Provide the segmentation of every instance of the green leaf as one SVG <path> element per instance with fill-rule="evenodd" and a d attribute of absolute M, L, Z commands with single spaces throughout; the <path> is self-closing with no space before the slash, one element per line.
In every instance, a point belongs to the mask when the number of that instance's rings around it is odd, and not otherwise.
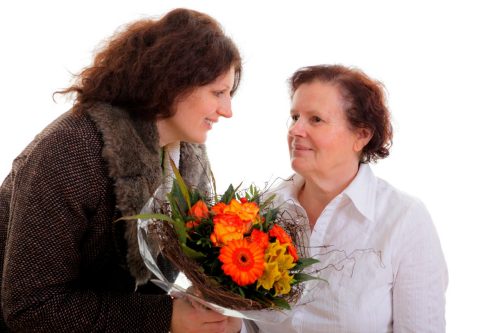
<path fill-rule="evenodd" d="M 319 280 L 329 283 L 327 280 L 317 277 L 308 274 L 302 273 L 295 273 L 293 277 L 296 282 L 298 283 L 306 281 L 315 280 Z"/>
<path fill-rule="evenodd" d="M 168 200 L 170 206 L 171 214 L 174 217 L 185 217 L 188 209 L 187 204 L 184 200 L 181 194 L 178 186 L 174 180 L 173 188 L 171 192 L 166 194 L 166 196 Z"/>
<path fill-rule="evenodd" d="M 202 196 L 200 192 L 196 191 L 191 191 L 190 193 L 190 197 L 193 203 L 195 203 L 201 200 L 206 202 Z"/>
<path fill-rule="evenodd" d="M 200 252 L 194 250 L 188 247 L 185 243 L 181 243 L 181 248 L 185 255 L 189 257 L 189 258 L 196 259 L 194 260 L 206 257 L 206 255 Z"/>
<path fill-rule="evenodd" d="M 232 184 L 230 184 L 225 192 L 222 196 L 220 200 L 222 202 L 226 204 L 230 204 L 229 203 L 235 196 L 235 192 L 236 192 Z"/>
<path fill-rule="evenodd" d="M 306 267 L 310 266 L 316 263 L 320 262 L 320 260 L 312 258 L 301 258 L 299 260 L 294 268 L 294 270 L 302 270 Z"/>
<path fill-rule="evenodd" d="M 191 209 L 191 205 L 189 193 L 188 189 L 181 175 L 172 158 L 170 158 L 170 164 L 172 169 L 174 173 L 178 184 L 185 201 L 187 204 L 189 209 L 190 207 Z"/>
<path fill-rule="evenodd" d="M 265 219 L 264 228 L 265 230 L 269 230 L 271 227 L 273 223 L 271 222 L 275 221 L 278 213 L 278 209 L 274 208 L 276 209 L 269 209 L 265 215 Z"/>
<path fill-rule="evenodd" d="M 282 309 L 292 310 L 288 302 L 285 300 L 281 298 L 273 298 L 272 301 L 276 306 Z"/>
<path fill-rule="evenodd" d="M 179 240 L 179 243 L 182 245 L 180 246 L 185 245 L 187 237 L 187 233 L 184 221 L 178 218 L 176 218 L 171 221 L 171 222 L 173 225 Z"/>
<path fill-rule="evenodd" d="M 270 205 L 274 200 L 276 196 L 276 194 L 273 194 L 271 195 L 260 205 L 262 209 L 263 209 Z"/>

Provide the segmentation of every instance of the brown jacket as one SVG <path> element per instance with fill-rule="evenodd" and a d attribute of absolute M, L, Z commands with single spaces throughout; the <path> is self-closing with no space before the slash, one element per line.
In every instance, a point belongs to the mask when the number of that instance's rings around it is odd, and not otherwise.
<path fill-rule="evenodd" d="M 150 276 L 139 255 L 134 221 L 113 223 L 117 218 L 138 213 L 161 182 L 161 173 L 157 130 L 152 122 L 132 121 L 124 110 L 104 104 L 100 104 L 89 108 L 84 116 L 69 112 L 64 114 L 45 129 L 14 161 L 12 170 L 0 188 L 0 260 L 3 264 L 1 282 L 1 306 L 5 323 L 0 322 L 0 331 L 6 330 L 5 322 L 11 331 L 34 332 L 168 332 L 173 307 L 170 298 L 163 293 L 141 293 L 135 286 L 145 283 Z M 204 146 L 181 143 L 180 169 L 187 183 L 208 191 L 208 163 Z"/>

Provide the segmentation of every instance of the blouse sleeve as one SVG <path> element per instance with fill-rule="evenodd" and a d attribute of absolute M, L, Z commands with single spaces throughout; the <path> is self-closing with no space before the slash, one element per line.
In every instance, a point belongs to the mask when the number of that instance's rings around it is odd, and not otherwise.
<path fill-rule="evenodd" d="M 131 291 L 127 293 L 111 292 L 105 288 L 101 290 L 86 286 L 82 279 L 82 247 L 90 232 L 88 214 L 101 206 L 105 194 L 106 174 L 100 156 L 99 141 L 92 137 L 83 140 L 71 134 L 56 132 L 40 141 L 26 159 L 14 177 L 9 226 L 4 264 L 2 290 L 2 304 L 5 321 L 10 328 L 16 331 L 51 332 L 126 332 L 131 331 L 168 332 L 172 310 L 172 302 L 167 295 L 142 295 Z"/>
<path fill-rule="evenodd" d="M 438 236 L 429 213 L 422 203 L 416 202 L 408 211 L 405 217 L 401 222 L 399 250 L 395 251 L 395 279 L 393 293 L 393 306 L 394 332 L 445 332 L 445 293 L 448 281 L 447 268 Z"/>

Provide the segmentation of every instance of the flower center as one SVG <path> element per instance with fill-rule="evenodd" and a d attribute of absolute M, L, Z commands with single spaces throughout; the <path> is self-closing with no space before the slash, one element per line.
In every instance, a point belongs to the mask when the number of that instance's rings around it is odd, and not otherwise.
<path fill-rule="evenodd" d="M 250 251 L 248 249 L 244 248 L 240 248 L 235 251 L 234 254 L 233 258 L 235 262 L 239 269 L 244 270 L 248 270 L 254 266 L 253 258 Z"/>

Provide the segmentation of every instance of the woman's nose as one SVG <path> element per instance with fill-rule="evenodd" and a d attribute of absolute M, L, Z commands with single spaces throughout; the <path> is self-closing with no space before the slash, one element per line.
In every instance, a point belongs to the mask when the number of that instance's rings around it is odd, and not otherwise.
<path fill-rule="evenodd" d="M 221 104 L 218 109 L 217 112 L 220 116 L 227 118 L 231 118 L 232 116 L 232 112 L 231 99 L 229 99 L 229 100 L 222 103 Z"/>
<path fill-rule="evenodd" d="M 288 131 L 289 135 L 292 136 L 304 136 L 305 129 L 299 117 L 299 119 L 295 121 L 292 120 L 289 126 Z"/>

